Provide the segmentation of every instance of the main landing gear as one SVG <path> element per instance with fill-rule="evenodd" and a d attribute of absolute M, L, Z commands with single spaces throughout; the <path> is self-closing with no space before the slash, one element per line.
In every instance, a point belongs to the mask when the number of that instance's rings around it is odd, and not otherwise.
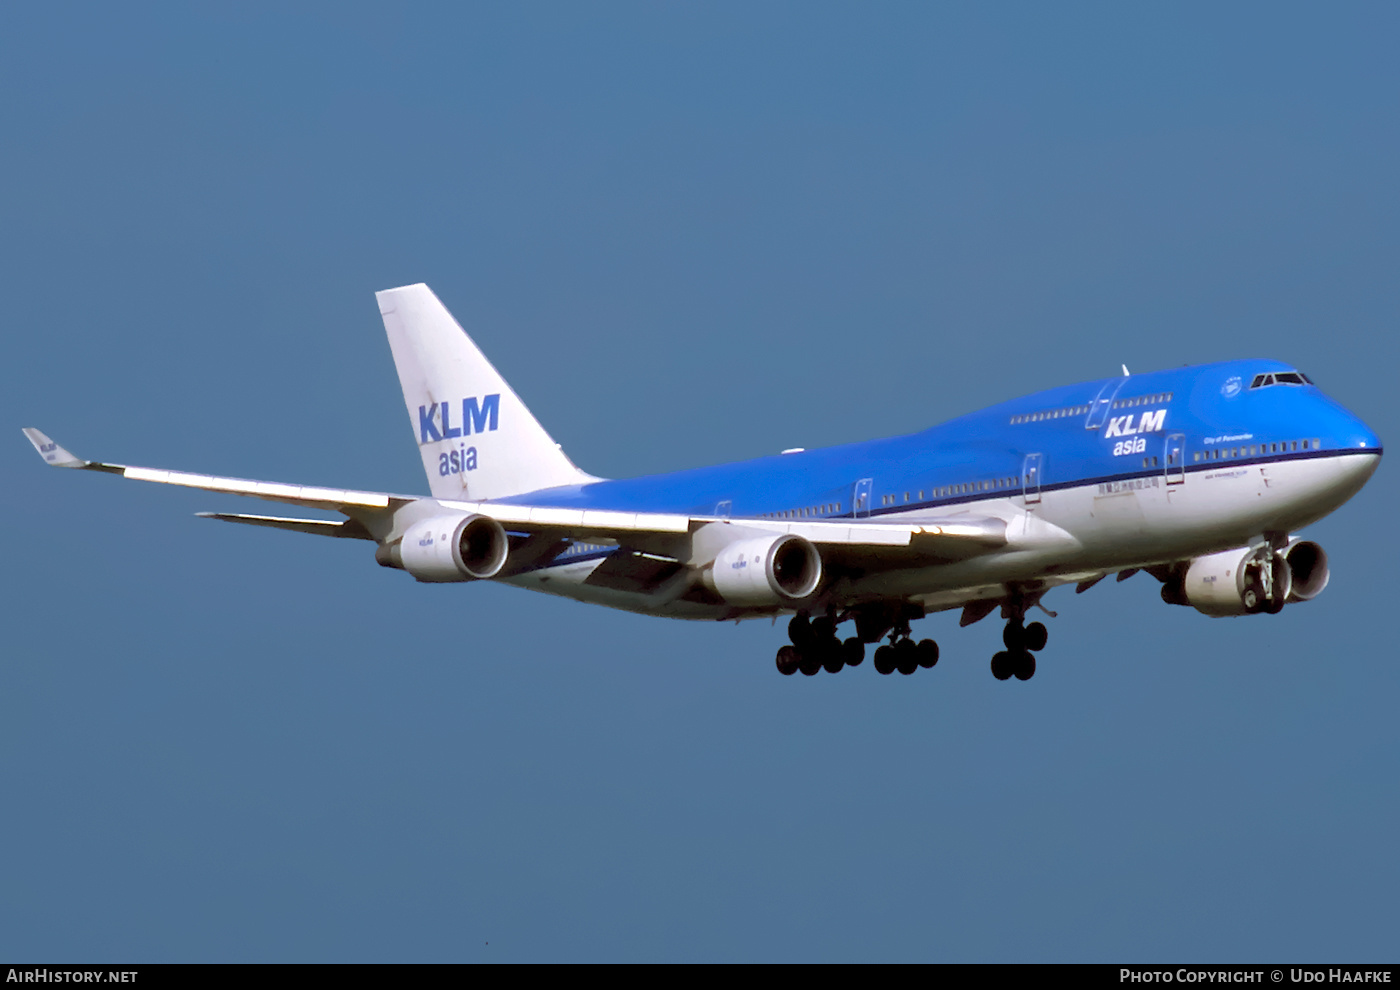
<path fill-rule="evenodd" d="M 905 675 L 936 666 L 941 651 L 934 639 L 913 640 L 909 623 L 925 615 L 921 606 L 904 603 L 866 603 L 839 614 L 833 609 L 815 619 L 801 613 L 791 619 L 788 628 L 791 644 L 778 649 L 776 663 L 779 673 L 813 676 L 823 669 L 833 674 L 848 666 L 857 666 L 864 661 L 865 645 L 889 641 L 875 649 L 873 667 L 883 676 L 897 671 Z M 1036 673 L 1036 653 L 1045 648 L 1049 631 L 1042 622 L 1025 623 L 1026 610 L 1039 605 L 1038 593 L 1011 588 L 1009 597 L 1000 601 L 1002 617 L 1007 620 L 1003 632 L 1004 649 L 991 658 L 991 671 L 998 680 L 1029 680 Z M 997 605 L 993 600 L 967 607 L 962 624 L 985 618 Z M 843 640 L 837 636 L 838 624 L 853 618 L 857 635 Z"/>
<path fill-rule="evenodd" d="M 1003 632 L 1003 640 L 1006 650 L 996 653 L 991 659 L 991 671 L 998 680 L 1006 680 L 1013 676 L 1020 680 L 1029 680 L 1036 672 L 1036 660 L 1033 654 L 1044 648 L 1048 639 L 1048 632 L 1044 624 L 1037 621 L 1025 626 L 1023 617 L 1013 617 L 1007 623 Z"/>
<path fill-rule="evenodd" d="M 890 644 L 879 647 L 875 652 L 874 665 L 877 672 L 887 675 L 897 670 L 904 675 L 911 675 L 919 668 L 929 669 L 937 664 L 939 657 L 939 647 L 933 639 L 924 639 L 917 643 L 907 635 L 902 638 L 892 635 Z"/>
<path fill-rule="evenodd" d="M 836 635 L 837 620 L 832 616 L 822 616 L 810 621 L 805 615 L 797 615 L 790 621 L 788 629 L 792 644 L 779 649 L 776 660 L 779 673 L 790 675 L 800 670 L 804 675 L 812 676 L 824 669 L 830 673 L 837 673 L 846 666 L 857 666 L 863 662 L 865 655 L 865 645 L 859 638 L 851 637 L 842 642 Z"/>
<path fill-rule="evenodd" d="M 799 671 L 810 677 L 823 669 L 830 673 L 838 673 L 843 667 L 860 665 L 864 660 L 866 642 L 878 642 L 888 633 L 890 642 L 875 651 L 874 666 L 879 673 L 887 675 L 896 670 L 907 676 L 919 668 L 931 668 L 938 662 L 939 648 L 935 641 L 928 639 L 915 643 L 910 635 L 908 615 L 901 615 L 892 620 L 883 613 L 876 615 L 867 611 L 849 613 L 839 617 L 832 613 L 809 620 L 807 616 L 799 614 L 790 621 L 788 629 L 792 643 L 779 648 L 776 658 L 777 670 L 786 676 Z M 836 634 L 838 623 L 848 618 L 855 619 L 858 635 L 842 640 Z"/>

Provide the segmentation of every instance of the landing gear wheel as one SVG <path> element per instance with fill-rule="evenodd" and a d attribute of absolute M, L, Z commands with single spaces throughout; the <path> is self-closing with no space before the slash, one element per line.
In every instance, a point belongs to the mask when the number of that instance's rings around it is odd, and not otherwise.
<path fill-rule="evenodd" d="M 915 672 L 918 668 L 919 655 L 917 648 L 912 640 L 902 639 L 894 646 L 896 666 L 900 673 L 907 676 Z"/>
<path fill-rule="evenodd" d="M 855 637 L 846 639 L 842 647 L 845 665 L 851 667 L 858 666 L 863 662 L 865 655 L 865 647 L 863 642 Z"/>
<path fill-rule="evenodd" d="M 1014 664 L 1012 656 L 1009 652 L 1002 651 L 995 654 L 991 660 L 991 670 L 994 677 L 998 680 L 1004 681 L 1011 677 L 1014 671 Z"/>
<path fill-rule="evenodd" d="M 800 655 L 799 669 L 804 676 L 813 676 L 819 672 L 822 668 L 821 658 L 810 653 L 805 652 Z"/>
<path fill-rule="evenodd" d="M 917 644 L 918 666 L 928 670 L 936 665 L 939 659 L 940 651 L 937 643 L 931 639 L 924 639 Z"/>
<path fill-rule="evenodd" d="M 1003 641 L 1007 651 L 1013 652 L 1025 648 L 1025 641 L 1026 631 L 1020 620 L 1012 620 L 1007 622 L 1003 632 Z"/>
<path fill-rule="evenodd" d="M 1019 680 L 1025 681 L 1034 676 L 1036 668 L 1036 660 L 1033 654 L 1027 651 L 1023 651 L 1018 655 L 1013 655 L 1014 669 L 1014 676 Z"/>
<path fill-rule="evenodd" d="M 887 675 L 893 672 L 896 668 L 894 649 L 887 645 L 882 645 L 875 651 L 874 662 L 875 669 L 882 675 Z"/>
<path fill-rule="evenodd" d="M 1039 622 L 1034 622 L 1024 628 L 1024 648 L 1031 651 L 1038 651 L 1044 648 L 1048 640 L 1048 631 L 1045 625 Z"/>
<path fill-rule="evenodd" d="M 834 638 L 836 625 L 832 618 L 828 616 L 822 616 L 812 620 L 810 626 L 811 634 L 819 643 Z"/>
<path fill-rule="evenodd" d="M 822 665 L 827 672 L 832 674 L 839 673 L 845 663 L 843 655 L 844 647 L 840 642 L 833 638 L 820 649 L 823 659 Z"/>
<path fill-rule="evenodd" d="M 800 655 L 794 646 L 785 645 L 777 651 L 776 663 L 779 673 L 789 677 L 799 669 Z"/>

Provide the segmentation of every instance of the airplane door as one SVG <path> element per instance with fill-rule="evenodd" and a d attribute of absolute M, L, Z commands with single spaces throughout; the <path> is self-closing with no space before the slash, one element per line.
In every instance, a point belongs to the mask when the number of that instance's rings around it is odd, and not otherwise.
<path fill-rule="evenodd" d="M 868 517 L 870 512 L 870 502 L 873 483 L 873 479 L 867 478 L 857 482 L 854 487 L 852 502 L 853 516 L 857 518 Z"/>
<path fill-rule="evenodd" d="M 1177 485 L 1184 483 L 1185 447 L 1185 435 L 1177 432 L 1166 436 L 1164 456 L 1166 485 Z"/>
<path fill-rule="evenodd" d="M 1128 379 L 1124 377 L 1111 380 L 1104 384 L 1091 405 L 1085 424 L 1086 429 L 1097 429 L 1103 426 L 1112 407 L 1112 403 L 1117 393 Z"/>
<path fill-rule="evenodd" d="M 1023 469 L 1023 488 L 1024 500 L 1027 505 L 1040 502 L 1041 496 L 1041 479 L 1043 460 L 1043 453 L 1033 453 L 1026 456 Z"/>

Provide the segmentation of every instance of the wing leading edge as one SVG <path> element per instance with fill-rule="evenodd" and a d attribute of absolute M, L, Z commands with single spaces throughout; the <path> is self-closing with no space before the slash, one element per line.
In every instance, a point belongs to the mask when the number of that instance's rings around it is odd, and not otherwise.
<path fill-rule="evenodd" d="M 396 518 L 405 507 L 417 506 L 411 514 L 416 520 L 436 507 L 446 514 L 476 514 L 490 517 L 513 531 L 579 540 L 602 540 L 643 549 L 657 537 L 663 544 L 693 534 L 703 527 L 732 527 L 735 536 L 755 532 L 797 535 L 818 545 L 902 549 L 909 555 L 934 559 L 960 559 L 1006 546 L 1006 523 L 996 518 L 960 518 L 917 526 L 832 520 L 778 522 L 764 519 L 726 519 L 675 513 L 630 512 L 605 509 L 579 509 L 440 499 L 279 483 L 90 461 L 78 457 L 37 429 L 26 427 L 23 431 L 43 459 L 52 466 L 121 475 L 128 479 L 245 496 L 300 507 L 336 511 L 350 518 L 352 523 L 229 513 L 200 513 L 201 517 L 331 536 L 391 541 L 401 534 Z"/>
<path fill-rule="evenodd" d="M 37 429 L 24 427 L 23 432 L 43 458 L 52 466 L 117 474 L 129 479 L 242 495 L 292 505 L 341 511 L 350 508 L 388 509 L 392 504 L 413 501 L 411 497 L 395 496 L 386 494 L 283 484 L 89 461 L 77 457 Z"/>

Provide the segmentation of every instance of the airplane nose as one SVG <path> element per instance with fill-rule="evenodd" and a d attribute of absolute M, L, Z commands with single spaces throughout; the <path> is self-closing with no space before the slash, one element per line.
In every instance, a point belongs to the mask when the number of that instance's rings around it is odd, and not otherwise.
<path fill-rule="evenodd" d="M 1383 453 L 1383 446 L 1378 436 L 1361 419 L 1352 417 L 1350 428 L 1342 438 L 1343 444 L 1350 449 L 1372 451 L 1378 454 Z"/>
<path fill-rule="evenodd" d="M 1344 429 L 1339 431 L 1338 440 L 1344 449 L 1352 451 L 1352 455 L 1337 459 L 1334 489 L 1346 499 L 1351 497 L 1362 488 L 1378 468 L 1383 449 L 1380 439 L 1365 423 L 1355 416 L 1348 415 L 1348 421 Z M 1358 456 L 1372 454 L 1375 456 Z"/>

